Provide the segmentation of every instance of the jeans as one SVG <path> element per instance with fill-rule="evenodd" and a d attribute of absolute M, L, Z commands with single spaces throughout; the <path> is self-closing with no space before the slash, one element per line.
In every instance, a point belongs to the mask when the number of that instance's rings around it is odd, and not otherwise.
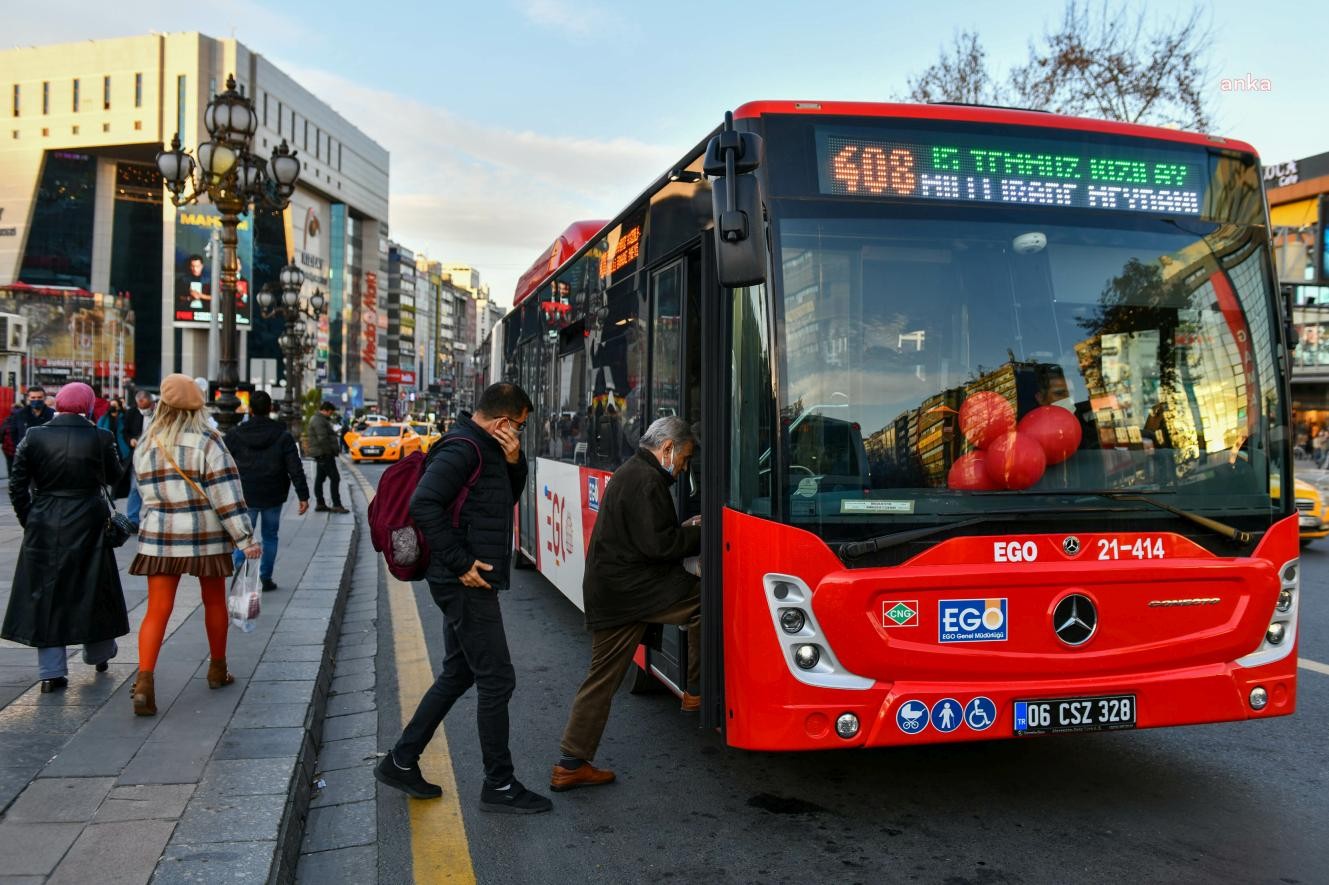
<path fill-rule="evenodd" d="M 131 480 L 126 509 L 126 516 L 135 526 L 139 525 L 141 516 L 142 500 L 135 477 Z"/>
<path fill-rule="evenodd" d="M 68 672 L 66 646 L 38 647 L 39 679 L 53 679 L 67 676 Z M 118 654 L 118 647 L 114 638 L 83 645 L 83 660 L 85 664 L 94 665 L 109 661 Z"/>
<path fill-rule="evenodd" d="M 508 742 L 509 728 L 508 702 L 515 687 L 515 671 L 512 665 L 496 591 L 430 582 L 430 590 L 445 617 L 445 655 L 441 672 L 422 700 L 393 750 L 396 763 L 405 766 L 414 765 L 453 704 L 474 684 L 478 693 L 477 719 L 487 787 L 500 788 L 512 782 L 514 770 Z"/>
<path fill-rule="evenodd" d="M 248 512 L 251 523 L 256 529 L 261 525 L 262 556 L 260 562 L 260 579 L 271 580 L 273 574 L 278 545 L 279 528 L 282 510 L 282 504 L 265 508 L 249 508 Z M 238 571 L 243 564 L 245 557 L 243 551 L 237 549 L 233 555 L 234 566 Z"/>
<path fill-rule="evenodd" d="M 331 499 L 333 507 L 341 507 L 340 490 L 340 476 L 335 455 L 316 457 L 315 490 L 316 504 L 324 504 L 323 487 L 325 479 L 331 480 Z"/>

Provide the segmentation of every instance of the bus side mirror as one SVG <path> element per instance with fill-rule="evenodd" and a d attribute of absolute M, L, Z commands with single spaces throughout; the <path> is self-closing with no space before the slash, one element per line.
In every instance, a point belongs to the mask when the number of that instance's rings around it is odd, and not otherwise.
<path fill-rule="evenodd" d="M 731 113 L 726 113 L 725 127 L 708 145 L 703 166 L 705 174 L 712 177 L 712 197 L 718 280 L 721 285 L 732 287 L 758 284 L 765 281 L 767 263 L 765 229 L 765 214 L 760 184 L 755 172 L 764 158 L 764 146 L 761 138 L 754 133 L 734 131 Z"/>

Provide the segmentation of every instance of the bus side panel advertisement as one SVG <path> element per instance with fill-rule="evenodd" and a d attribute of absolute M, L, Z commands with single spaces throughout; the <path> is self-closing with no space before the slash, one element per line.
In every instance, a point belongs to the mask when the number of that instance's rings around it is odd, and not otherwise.
<path fill-rule="evenodd" d="M 584 485 L 579 466 L 539 458 L 536 463 L 536 543 L 539 553 L 540 570 L 580 609 L 584 609 L 582 587 L 585 565 L 586 545 L 589 535 L 584 529 L 583 508 Z"/>

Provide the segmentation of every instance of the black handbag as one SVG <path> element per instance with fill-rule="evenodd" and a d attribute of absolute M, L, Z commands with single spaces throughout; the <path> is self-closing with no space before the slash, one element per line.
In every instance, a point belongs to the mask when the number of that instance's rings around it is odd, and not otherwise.
<path fill-rule="evenodd" d="M 105 537 L 108 544 L 113 548 L 122 547 L 135 533 L 134 525 L 127 516 L 117 511 L 113 499 L 107 490 L 106 485 L 101 487 L 109 507 L 105 531 Z"/>

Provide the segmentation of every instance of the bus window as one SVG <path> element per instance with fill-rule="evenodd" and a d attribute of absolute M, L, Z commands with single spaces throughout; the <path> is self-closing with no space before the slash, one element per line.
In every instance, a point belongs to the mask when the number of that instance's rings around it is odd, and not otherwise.
<path fill-rule="evenodd" d="M 585 403 L 586 371 L 585 349 L 579 331 L 572 349 L 562 354 L 558 360 L 558 391 L 556 401 L 551 401 L 550 417 L 549 448 L 551 457 L 571 463 L 585 463 L 586 446 L 583 433 L 584 419 L 581 411 Z"/>
<path fill-rule="evenodd" d="M 592 384 L 588 422 L 590 466 L 613 471 L 635 452 L 641 433 L 644 393 L 641 389 L 646 367 L 646 338 L 643 321 L 644 307 L 633 280 L 630 279 L 611 288 L 607 294 L 608 310 L 602 327 L 592 334 L 590 349 L 592 368 Z"/>
<path fill-rule="evenodd" d="M 682 383 L 680 359 L 680 346 L 682 330 L 682 294 L 684 265 L 681 259 L 652 274 L 651 280 L 651 297 L 653 304 L 652 345 L 652 419 L 682 414 Z"/>

